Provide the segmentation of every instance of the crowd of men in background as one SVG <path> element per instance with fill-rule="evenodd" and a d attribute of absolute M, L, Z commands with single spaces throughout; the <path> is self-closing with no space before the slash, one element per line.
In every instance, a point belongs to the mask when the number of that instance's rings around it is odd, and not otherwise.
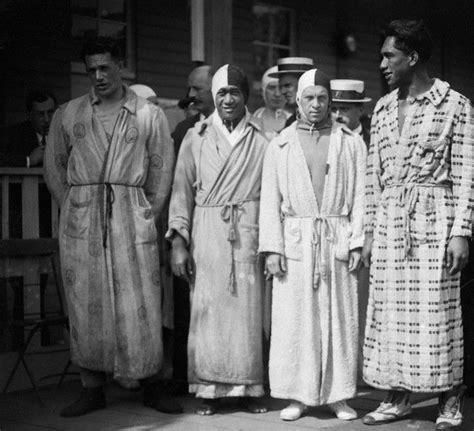
<path fill-rule="evenodd" d="M 125 86 L 121 79 L 122 57 L 114 41 L 99 38 L 84 45 L 82 57 L 91 82 L 90 93 L 58 107 L 51 92 L 31 93 L 27 102 L 29 119 L 1 153 L 3 165 L 30 167 L 44 165 L 46 182 L 61 211 L 59 234 L 62 271 L 70 319 L 72 362 L 79 366 L 83 389 L 79 398 L 60 412 L 63 417 L 79 416 L 106 407 L 104 385 L 107 372 L 127 387 L 143 386 L 143 404 L 168 414 L 183 411 L 159 382 L 166 357 L 166 331 L 162 327 L 170 303 L 163 294 L 161 259 L 168 260 L 175 277 L 174 379 L 188 383 L 190 392 L 202 400 L 195 413 L 212 416 L 226 397 L 238 397 L 241 407 L 253 413 L 264 413 L 266 384 L 273 397 L 289 400 L 279 417 L 287 421 L 299 419 L 310 406 L 327 405 L 341 421 L 357 419 L 357 413 L 346 401 L 356 396 L 357 378 L 388 393 L 379 407 L 362 418 L 368 426 L 397 420 L 411 414 L 410 393 L 425 392 L 440 394 L 437 429 L 449 429 L 462 423 L 463 383 L 463 341 L 460 296 L 460 272 L 468 261 L 472 222 L 474 167 L 474 134 L 470 102 L 445 82 L 428 76 L 427 65 L 431 52 L 431 38 L 423 22 L 399 20 L 387 26 L 380 69 L 393 91 L 376 102 L 370 131 L 362 119 L 367 101 L 362 80 L 330 79 L 309 57 L 283 57 L 261 77 L 264 106 L 252 114 L 248 111 L 249 83 L 244 71 L 231 63 L 216 69 L 200 65 L 189 74 L 186 104 L 195 111 L 171 132 L 153 90 L 145 85 Z M 364 343 L 360 347 L 359 309 L 367 310 Z M 370 268 L 369 301 L 357 292 L 368 282 L 360 267 Z"/>

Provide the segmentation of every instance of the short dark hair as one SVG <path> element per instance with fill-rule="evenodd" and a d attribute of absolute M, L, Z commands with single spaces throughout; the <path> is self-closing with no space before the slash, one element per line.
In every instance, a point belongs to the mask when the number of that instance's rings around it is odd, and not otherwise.
<path fill-rule="evenodd" d="M 390 37 L 395 37 L 395 47 L 407 54 L 416 51 L 421 61 L 426 62 L 431 57 L 432 47 L 432 39 L 429 31 L 423 20 L 409 20 L 404 19 L 400 20 L 394 20 L 388 25 L 384 33 L 385 38 Z"/>
<path fill-rule="evenodd" d="M 57 104 L 57 100 L 54 94 L 50 90 L 38 89 L 33 89 L 28 92 L 25 99 L 25 103 L 27 112 L 31 112 L 33 108 L 33 103 L 41 103 L 47 101 L 50 97 L 54 101 L 55 107 Z"/>
<path fill-rule="evenodd" d="M 85 64 L 85 57 L 97 54 L 104 54 L 109 53 L 115 61 L 120 61 L 123 59 L 121 47 L 117 40 L 108 37 L 98 36 L 93 38 L 87 39 L 84 43 L 81 50 L 81 59 Z"/>

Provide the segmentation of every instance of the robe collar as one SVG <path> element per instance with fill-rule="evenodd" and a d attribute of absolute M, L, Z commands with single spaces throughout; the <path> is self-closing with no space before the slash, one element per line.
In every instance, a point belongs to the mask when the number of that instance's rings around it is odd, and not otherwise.
<path fill-rule="evenodd" d="M 124 87 L 125 94 L 122 107 L 128 110 L 131 114 L 135 114 L 137 109 L 137 96 L 127 85 L 123 84 L 123 89 Z M 91 105 L 94 105 L 100 103 L 100 99 L 96 94 L 94 88 L 92 87 L 89 93 L 89 98 Z"/>
<path fill-rule="evenodd" d="M 450 88 L 450 84 L 435 77 L 433 84 L 430 89 L 423 93 L 413 98 L 408 97 L 408 100 L 419 101 L 427 100 L 431 103 L 436 107 L 440 105 L 446 97 Z M 375 109 L 375 112 L 379 112 L 387 108 L 394 103 L 398 107 L 399 89 L 395 89 L 390 93 L 383 98 L 383 102 L 378 104 Z"/>
<path fill-rule="evenodd" d="M 217 117 L 216 122 L 220 121 L 220 123 L 224 129 L 226 129 L 217 113 L 217 110 L 213 110 L 215 111 L 209 115 L 209 116 L 196 124 L 198 131 L 199 135 L 202 135 L 209 126 L 213 124 L 213 117 L 215 116 Z M 258 118 L 253 117 L 253 115 L 249 113 L 248 109 L 246 107 L 246 113 L 243 119 L 239 125 L 243 123 L 244 129 L 249 126 L 253 127 L 256 130 L 262 133 L 263 127 L 261 123 Z"/>

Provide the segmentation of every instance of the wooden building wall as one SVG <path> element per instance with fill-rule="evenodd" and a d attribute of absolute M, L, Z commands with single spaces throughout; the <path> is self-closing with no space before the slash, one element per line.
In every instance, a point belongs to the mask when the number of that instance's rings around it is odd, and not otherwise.
<path fill-rule="evenodd" d="M 452 87 L 472 99 L 474 98 L 474 57 L 472 47 L 474 36 L 474 29 L 468 23 L 472 16 L 470 0 L 454 0 L 449 4 L 441 0 L 294 0 L 270 0 L 260 2 L 292 8 L 295 13 L 295 27 L 296 34 L 295 55 L 313 58 L 315 65 L 334 78 L 361 79 L 365 81 L 366 93 L 374 100 L 366 106 L 367 111 L 371 111 L 377 100 L 388 90 L 379 72 L 380 56 L 379 52 L 383 38 L 382 33 L 386 24 L 393 19 L 402 18 L 423 18 L 430 28 L 434 42 L 433 54 L 429 66 L 431 75 L 449 81 Z M 235 0 L 233 4 L 233 60 L 247 71 L 253 71 L 253 52 L 252 5 L 258 2 L 250 0 Z M 356 36 L 358 47 L 357 52 L 350 56 L 343 56 L 338 49 L 337 41 L 344 31 L 352 31 Z M 249 106 L 253 109 L 264 104 L 259 94 L 255 90 L 251 95 Z M 251 79 L 259 80 L 250 72 Z"/>
<path fill-rule="evenodd" d="M 36 87 L 49 88 L 54 92 L 60 103 L 70 99 L 70 26 L 71 20 L 69 6 L 69 1 L 59 0 L 8 0 L 5 5 L 0 22 L 2 26 L 3 86 L 1 127 L 25 119 L 25 96 L 29 90 Z"/>
<path fill-rule="evenodd" d="M 159 97 L 177 99 L 184 97 L 187 85 L 187 77 L 193 66 L 191 60 L 191 38 L 190 5 L 188 0 L 177 0 L 162 2 L 154 0 L 139 0 L 136 6 L 136 68 L 137 82 L 151 86 L 157 93 Z"/>

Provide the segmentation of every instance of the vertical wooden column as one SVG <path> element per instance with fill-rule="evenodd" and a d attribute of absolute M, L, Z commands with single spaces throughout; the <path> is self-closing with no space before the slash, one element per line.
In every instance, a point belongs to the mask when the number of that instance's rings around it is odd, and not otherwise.
<path fill-rule="evenodd" d="M 232 63 L 232 0 L 206 0 L 205 5 L 205 42 L 206 62 L 217 68 L 227 63 Z"/>

